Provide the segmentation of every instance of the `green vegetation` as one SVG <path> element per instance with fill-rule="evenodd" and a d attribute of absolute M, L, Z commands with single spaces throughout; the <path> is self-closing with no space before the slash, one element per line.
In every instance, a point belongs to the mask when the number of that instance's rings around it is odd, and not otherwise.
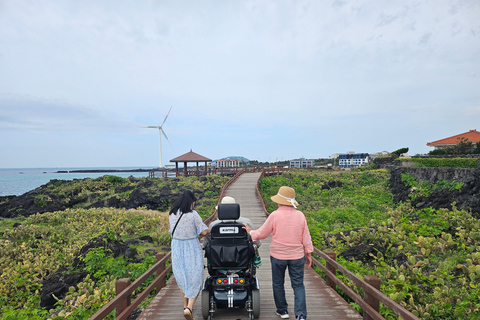
<path fill-rule="evenodd" d="M 145 206 L 149 209 L 161 211 L 169 210 L 176 196 L 184 189 L 189 189 L 193 191 L 199 200 L 196 205 L 202 218 L 210 213 L 203 208 L 208 208 L 215 203 L 221 188 L 230 177 L 216 175 L 197 177 L 183 177 L 163 179 L 137 178 L 131 178 L 127 179 L 116 176 L 107 175 L 94 179 L 88 178 L 80 180 L 67 181 L 63 180 L 53 180 L 40 188 L 20 196 L 14 203 L 6 198 L 0 204 L 1 208 L 13 216 L 22 215 L 26 216 L 34 212 L 48 212 L 62 210 L 69 208 L 96 208 L 100 207 L 135 208 L 139 206 Z"/>
<path fill-rule="evenodd" d="M 0 319 L 87 319 L 115 296 L 115 282 L 118 277 L 125 277 L 135 280 L 155 263 L 155 257 L 143 254 L 149 249 L 159 252 L 170 244 L 168 212 L 161 212 L 140 207 L 132 210 L 109 208 L 87 209 L 81 208 L 69 209 L 6 220 L 0 220 Z M 199 199 L 195 208 L 203 218 L 212 213 L 218 197 L 218 191 L 229 178 L 220 176 L 198 177 L 186 177 L 171 179 L 137 179 L 133 181 L 113 176 L 106 176 L 100 178 L 69 181 L 53 181 L 47 184 L 45 192 L 35 197 L 35 201 L 47 202 L 62 195 L 71 196 L 81 194 L 87 198 L 95 196 L 102 201 L 111 196 L 127 197 L 139 184 L 154 196 L 160 194 L 160 189 L 164 188 L 164 194 L 170 194 L 169 205 L 181 189 L 192 189 Z M 63 266 L 74 272 L 81 271 L 72 269 L 74 258 L 78 256 L 81 248 L 90 240 L 106 232 L 109 239 L 124 240 L 148 236 L 153 238 L 153 244 L 135 247 L 143 259 L 139 262 L 120 256 L 114 259 L 109 251 L 102 248 L 91 249 L 83 259 L 88 276 L 76 288 L 71 287 L 65 298 L 57 300 L 56 308 L 49 311 L 40 308 L 40 296 L 43 281 Z M 130 186 L 133 188 L 115 195 L 115 188 Z M 147 281 L 139 290 L 143 289 L 149 282 Z M 114 311 L 108 318 L 114 319 Z M 14 228 L 15 223 L 22 224 Z"/>
<path fill-rule="evenodd" d="M 422 319 L 480 319 L 480 244 L 480 222 L 465 211 L 424 209 L 418 211 L 408 203 L 394 203 L 388 184 L 390 176 L 387 170 L 369 167 L 351 171 L 292 170 L 279 176 L 265 177 L 260 181 L 260 188 L 270 212 L 278 208 L 270 199 L 283 184 L 295 188 L 297 201 L 307 218 L 314 245 L 322 250 L 334 250 L 339 254 L 360 244 L 373 244 L 376 251 L 361 261 L 349 260 L 339 257 L 337 261 L 359 276 L 375 275 L 382 280 L 381 291 Z M 54 310 L 47 312 L 39 307 L 42 282 L 62 266 L 70 267 L 84 244 L 107 230 L 108 238 L 126 240 L 148 235 L 154 239 L 153 244 L 135 247 L 141 256 L 149 249 L 159 251 L 170 243 L 168 213 L 140 208 L 130 210 L 109 208 L 90 209 L 78 208 L 0 221 L 0 319 L 87 319 L 114 297 L 114 285 L 117 277 L 128 277 L 133 280 L 154 264 L 154 257 L 146 255 L 140 263 L 121 256 L 115 259 L 104 248 L 93 249 L 82 259 L 89 274 L 76 288 L 71 287 L 65 298 L 59 300 Z M 86 198 L 94 196 L 103 201 L 101 196 L 127 198 L 138 188 L 154 196 L 163 189 L 165 194 L 175 195 L 182 189 L 195 190 L 199 199 L 196 210 L 204 217 L 213 212 L 220 188 L 229 178 L 212 176 L 205 178 L 191 178 L 170 179 L 168 183 L 159 179 L 145 180 L 139 185 L 127 179 L 107 178 L 77 180 L 73 182 L 53 181 L 46 186 L 50 189 L 34 199 L 47 204 L 63 194 L 68 197 L 82 194 Z M 409 175 L 402 175 L 402 181 L 414 191 L 412 196 L 427 195 L 437 188 L 459 189 L 461 184 L 445 181 L 434 184 L 418 183 Z M 346 284 L 362 296 L 363 292 L 349 279 L 339 276 Z M 381 304 L 381 313 L 387 320 L 398 318 Z M 339 293 L 358 309 L 357 305 L 342 292 Z M 13 228 L 16 221 L 22 225 Z"/>
<path fill-rule="evenodd" d="M 323 251 L 334 250 L 338 255 L 348 249 L 361 244 L 373 244 L 376 252 L 368 256 L 366 261 L 347 260 L 338 256 L 337 261 L 359 276 L 374 275 L 381 278 L 381 291 L 421 319 L 480 319 L 480 292 L 478 288 L 480 280 L 480 221 L 472 217 L 469 212 L 454 210 L 436 210 L 429 208 L 417 211 L 408 203 L 393 204 L 393 197 L 388 188 L 389 173 L 385 170 L 349 171 L 336 171 L 332 172 L 299 170 L 285 173 L 280 176 L 264 177 L 260 183 L 260 187 L 269 211 L 275 210 L 278 206 L 270 200 L 270 196 L 276 193 L 281 185 L 295 187 L 297 200 L 300 204 L 299 210 L 303 211 L 307 218 L 314 245 Z M 350 280 L 340 275 L 344 282 L 362 297 L 364 293 Z M 397 319 L 393 312 L 381 305 L 381 313 L 387 319 Z M 418 193 L 426 193 L 436 186 L 424 186 L 417 186 Z M 441 182 L 448 188 L 458 188 L 458 185 Z M 359 307 L 344 294 L 340 292 L 355 308 Z M 404 182 L 412 184 L 412 180 L 405 176 Z M 341 234 L 340 238 L 334 237 L 334 233 Z"/>
<path fill-rule="evenodd" d="M 105 231 L 108 226 L 110 234 L 119 239 L 127 239 L 150 235 L 154 240 L 153 248 L 160 252 L 161 246 L 169 245 L 168 224 L 168 213 L 161 213 L 142 209 L 130 210 L 103 208 L 101 209 L 70 209 L 60 212 L 38 214 L 15 220 L 22 225 L 13 229 L 5 229 L 0 240 L 0 265 L 2 282 L 0 284 L 0 304 L 3 319 L 8 319 L 8 315 L 22 305 L 22 312 L 29 317 L 42 312 L 39 306 L 42 281 L 52 274 L 61 266 L 71 265 L 82 246 Z M 140 267 L 123 258 L 115 259 L 106 255 L 97 249 L 90 252 L 85 259 L 87 269 L 98 281 L 94 282 L 91 278 L 85 279 L 78 289 L 71 288 L 69 294 L 74 300 L 65 299 L 58 302 L 59 309 L 63 309 L 65 315 L 75 315 L 78 309 L 85 309 L 81 314 L 90 315 L 114 297 L 114 288 L 116 277 L 129 277 L 133 280 L 154 264 L 154 257 L 148 257 L 143 260 Z M 84 295 L 83 299 L 78 299 Z"/>
<path fill-rule="evenodd" d="M 411 188 L 411 192 L 408 196 L 413 200 L 420 196 L 424 196 L 425 197 L 429 195 L 436 189 L 448 188 L 449 191 L 460 190 L 464 183 L 462 182 L 444 180 L 438 181 L 434 184 L 429 181 L 423 181 L 420 183 L 416 181 L 415 177 L 414 177 L 408 173 L 403 173 L 405 174 L 401 174 L 401 179 L 405 186 Z"/>
<path fill-rule="evenodd" d="M 401 155 L 406 153 L 410 150 L 409 149 L 408 147 L 404 147 L 406 148 L 401 148 L 392 152 L 391 155 L 392 157 L 397 158 L 401 156 Z"/>
<path fill-rule="evenodd" d="M 440 167 L 463 168 L 478 168 L 478 158 L 402 158 L 401 161 L 405 161 L 414 162 L 419 164 L 419 166 L 428 167 Z"/>

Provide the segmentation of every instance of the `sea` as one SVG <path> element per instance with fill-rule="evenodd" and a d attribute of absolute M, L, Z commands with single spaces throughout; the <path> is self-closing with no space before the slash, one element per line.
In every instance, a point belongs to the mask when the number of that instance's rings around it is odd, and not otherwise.
<path fill-rule="evenodd" d="M 21 195 L 27 192 L 35 189 L 45 184 L 54 179 L 63 180 L 68 180 L 90 178 L 97 178 L 106 175 L 113 175 L 125 178 L 130 176 L 137 177 L 148 177 L 149 172 L 108 172 L 108 170 L 134 170 L 140 168 L 126 167 L 101 167 L 97 168 L 91 167 L 74 167 L 70 168 L 14 168 L 4 169 L 0 168 L 0 196 L 17 195 Z M 100 170 L 99 172 L 87 173 L 69 172 L 77 170 Z"/>

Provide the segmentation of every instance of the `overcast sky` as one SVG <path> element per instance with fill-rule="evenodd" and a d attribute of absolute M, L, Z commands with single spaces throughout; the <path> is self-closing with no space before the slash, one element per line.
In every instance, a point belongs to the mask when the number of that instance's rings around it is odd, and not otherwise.
<path fill-rule="evenodd" d="M 32 167 L 115 166 L 154 167 L 159 165 L 158 130 L 139 126 L 160 125 L 171 107 L 164 129 L 173 147 L 162 139 L 163 163 L 191 150 L 212 159 L 230 156 L 243 156 L 251 160 L 272 161 L 300 158 L 328 158 L 331 154 L 350 151 L 371 153 L 409 147 L 409 154 L 426 153 L 432 149 L 426 143 L 475 129 L 480 130 L 480 0 L 328 1 L 52 1 L 0 0 L 0 168 Z"/>

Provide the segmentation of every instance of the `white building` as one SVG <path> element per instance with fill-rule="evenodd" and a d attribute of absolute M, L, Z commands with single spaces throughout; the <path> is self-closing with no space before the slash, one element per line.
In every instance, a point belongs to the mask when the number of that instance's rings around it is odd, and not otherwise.
<path fill-rule="evenodd" d="M 225 159 L 221 159 L 217 160 L 216 165 L 217 168 L 230 168 L 239 167 L 240 165 L 240 160 L 238 159 L 233 159 L 227 158 Z"/>
<path fill-rule="evenodd" d="M 302 159 L 292 160 L 290 162 L 290 168 L 306 168 L 313 167 L 314 165 L 314 160 L 308 160 L 304 158 L 300 158 Z"/>
<path fill-rule="evenodd" d="M 370 164 L 369 163 L 369 154 L 367 153 L 354 153 L 351 152 L 343 154 L 339 154 L 339 166 L 342 167 L 357 167 Z"/>

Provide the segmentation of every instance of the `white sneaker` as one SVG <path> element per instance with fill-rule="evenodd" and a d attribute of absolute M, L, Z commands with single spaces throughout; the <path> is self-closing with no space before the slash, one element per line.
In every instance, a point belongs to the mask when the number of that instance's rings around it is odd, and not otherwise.
<path fill-rule="evenodd" d="M 285 319 L 289 319 L 289 316 L 288 311 L 284 311 L 280 313 L 276 312 L 276 315 L 280 316 L 280 318 Z"/>

